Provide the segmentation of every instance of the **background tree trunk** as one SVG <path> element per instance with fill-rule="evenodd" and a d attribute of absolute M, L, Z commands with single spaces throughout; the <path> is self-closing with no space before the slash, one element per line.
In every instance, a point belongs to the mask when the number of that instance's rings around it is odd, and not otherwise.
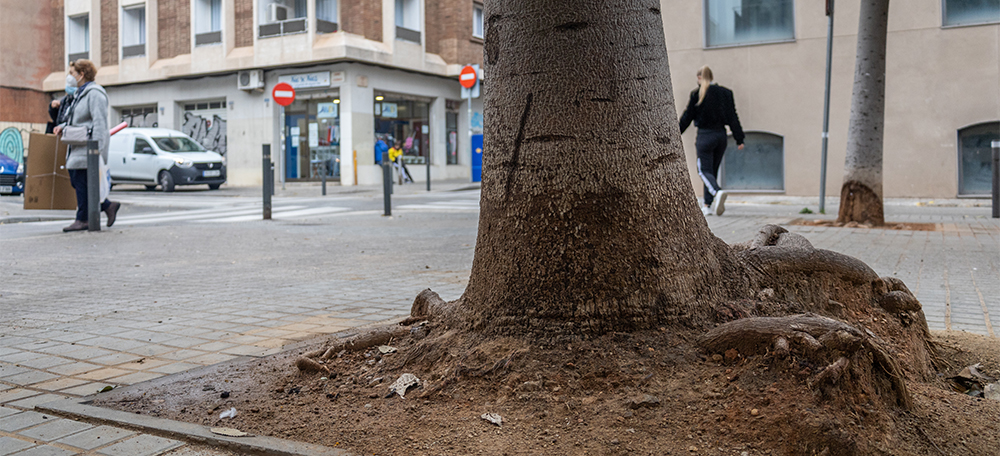
<path fill-rule="evenodd" d="M 885 92 L 886 47 L 889 0 L 861 0 L 856 63 L 846 155 L 844 182 L 842 186 L 838 221 L 865 223 L 880 225 L 884 223 L 883 200 L 883 178 L 882 174 Z"/>
<path fill-rule="evenodd" d="M 699 209 L 685 163 L 672 93 L 659 1 L 514 0 L 486 3 L 484 168 L 478 236 L 471 277 L 460 306 L 475 329 L 490 334 L 525 334 L 548 338 L 640 329 L 667 322 L 698 320 L 707 310 L 692 297 L 712 297 L 739 287 L 722 283 L 742 275 L 725 243 L 712 235 Z"/>

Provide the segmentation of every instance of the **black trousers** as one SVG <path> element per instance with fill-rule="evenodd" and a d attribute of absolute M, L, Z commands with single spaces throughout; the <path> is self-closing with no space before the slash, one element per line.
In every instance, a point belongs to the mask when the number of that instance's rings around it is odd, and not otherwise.
<path fill-rule="evenodd" d="M 88 209 L 88 204 L 87 169 L 68 169 L 71 184 L 75 190 L 77 199 L 77 207 L 76 220 L 84 222 L 88 222 L 89 218 Z M 106 211 L 110 206 L 110 201 L 106 198 L 101 204 L 100 211 Z"/>
<path fill-rule="evenodd" d="M 699 129 L 696 140 L 697 162 L 697 170 L 704 184 L 704 201 L 706 205 L 711 205 L 717 192 L 722 189 L 717 180 L 718 173 L 728 144 L 728 137 L 725 130 L 705 130 Z"/>

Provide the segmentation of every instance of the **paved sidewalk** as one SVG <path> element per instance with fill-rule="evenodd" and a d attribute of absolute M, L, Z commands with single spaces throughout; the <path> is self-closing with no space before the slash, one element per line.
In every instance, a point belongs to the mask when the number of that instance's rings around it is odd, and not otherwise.
<path fill-rule="evenodd" d="M 0 454 L 223 455 L 224 451 L 116 428 L 57 418 L 32 411 L 35 405 L 62 398 L 88 396 L 107 386 L 128 385 L 244 356 L 265 356 L 306 339 L 354 327 L 395 320 L 408 314 L 413 297 L 428 286 L 448 300 L 459 298 L 469 277 L 478 219 L 477 211 L 399 211 L 389 218 L 368 213 L 309 222 L 249 222 L 210 227 L 193 225 L 128 228 L 0 241 Z M 941 231 L 906 231 L 788 226 L 818 246 L 858 257 L 881 274 L 902 278 L 922 302 L 931 328 L 964 330 L 996 336 L 1000 328 L 1000 226 L 980 200 L 929 201 L 891 200 L 886 202 L 888 220 L 941 224 Z M 708 218 L 712 231 L 729 243 L 746 241 L 765 223 L 786 224 L 799 217 L 828 218 L 832 216 L 797 214 L 804 207 L 815 209 L 816 200 L 733 195 L 724 216 Z M 445 188 L 439 189 L 442 201 L 450 198 Z"/>

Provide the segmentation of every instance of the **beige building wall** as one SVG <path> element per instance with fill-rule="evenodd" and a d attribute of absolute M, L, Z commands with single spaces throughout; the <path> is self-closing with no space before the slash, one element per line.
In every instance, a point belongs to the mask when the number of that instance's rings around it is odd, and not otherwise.
<path fill-rule="evenodd" d="M 911 0 L 891 4 L 887 50 L 886 111 L 884 150 L 884 197 L 952 198 L 958 193 L 958 130 L 974 124 L 1000 120 L 1000 24 L 942 28 L 941 0 Z M 705 49 L 703 1 L 661 0 L 666 41 L 678 115 L 683 111 L 690 91 L 696 88 L 695 72 L 704 64 L 712 67 L 716 82 L 735 91 L 737 109 L 744 130 L 769 132 L 784 137 L 785 173 L 785 195 L 810 196 L 819 194 L 827 22 L 824 2 L 796 0 L 794 4 L 795 40 L 791 42 Z M 831 98 L 830 136 L 828 148 L 827 196 L 840 196 L 851 102 L 859 8 L 859 0 L 836 1 Z M 695 129 L 693 125 L 682 137 L 695 189 L 700 195 L 702 186 L 695 169 Z"/>

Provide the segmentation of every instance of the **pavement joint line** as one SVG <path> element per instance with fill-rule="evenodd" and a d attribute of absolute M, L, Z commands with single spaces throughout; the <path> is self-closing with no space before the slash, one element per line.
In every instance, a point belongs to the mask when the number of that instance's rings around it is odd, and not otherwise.
<path fill-rule="evenodd" d="M 979 301 L 982 311 L 988 333 L 990 337 L 996 337 L 993 328 L 990 317 L 989 311 L 982 293 L 977 283 L 976 282 L 974 272 L 970 270 L 970 275 L 972 282 L 972 284 L 978 296 Z"/>

